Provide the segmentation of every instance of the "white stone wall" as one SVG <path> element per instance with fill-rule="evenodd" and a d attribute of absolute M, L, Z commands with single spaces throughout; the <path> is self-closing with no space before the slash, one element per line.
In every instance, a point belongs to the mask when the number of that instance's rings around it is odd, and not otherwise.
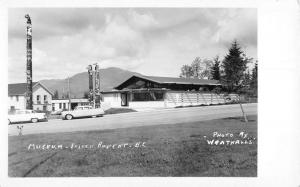
<path fill-rule="evenodd" d="M 144 108 L 164 108 L 165 106 L 165 102 L 163 101 L 129 101 L 129 108 L 134 108 L 132 109 L 137 108 L 135 109 Z"/>
<path fill-rule="evenodd" d="M 25 96 L 19 95 L 20 96 L 12 96 L 8 96 L 8 110 L 12 107 L 10 106 L 14 106 L 16 108 L 14 109 L 19 109 L 24 110 L 26 107 L 26 103 Z M 17 98 L 17 97 L 18 97 L 18 101 Z"/>
<path fill-rule="evenodd" d="M 110 107 L 121 107 L 121 94 L 119 93 L 104 93 L 103 95 L 102 93 L 103 99 L 103 100 L 105 103 L 109 103 L 110 105 Z M 130 101 L 129 102 L 130 104 Z"/>

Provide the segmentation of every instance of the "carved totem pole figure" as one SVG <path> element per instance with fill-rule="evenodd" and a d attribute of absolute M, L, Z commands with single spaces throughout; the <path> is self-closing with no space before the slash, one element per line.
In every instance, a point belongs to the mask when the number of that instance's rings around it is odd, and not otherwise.
<path fill-rule="evenodd" d="M 26 48 L 27 52 L 26 58 L 27 56 L 26 73 L 27 82 L 26 91 L 26 109 L 33 109 L 33 102 L 32 83 L 32 29 L 31 20 L 28 14 L 26 14 L 25 17 L 27 20 L 27 44 Z"/>

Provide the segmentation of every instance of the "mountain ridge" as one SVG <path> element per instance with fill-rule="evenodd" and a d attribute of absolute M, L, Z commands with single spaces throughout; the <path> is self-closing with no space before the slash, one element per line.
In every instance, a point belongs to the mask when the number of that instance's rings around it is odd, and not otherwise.
<path fill-rule="evenodd" d="M 110 68 L 100 69 L 100 90 L 103 91 L 109 91 L 131 77 L 131 76 L 136 75 L 143 76 L 143 75 L 139 73 L 126 70 L 120 68 L 112 67 L 108 67 Z M 70 77 L 70 90 L 71 98 L 83 98 L 86 91 L 88 91 L 88 72 L 83 72 L 75 74 L 74 75 Z M 62 96 L 67 94 L 68 92 L 68 78 L 64 78 L 66 79 L 45 79 L 38 81 L 45 85 L 48 89 L 54 93 L 57 90 L 59 94 L 59 98 L 62 98 Z"/>

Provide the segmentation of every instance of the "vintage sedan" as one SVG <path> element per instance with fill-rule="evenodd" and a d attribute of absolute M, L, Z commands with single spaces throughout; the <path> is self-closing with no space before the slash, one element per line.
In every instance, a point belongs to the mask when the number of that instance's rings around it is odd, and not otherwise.
<path fill-rule="evenodd" d="M 44 113 L 38 113 L 32 110 L 16 110 L 13 114 L 9 114 L 8 117 L 8 122 L 9 124 L 13 123 L 26 122 L 30 122 L 35 123 L 41 121 L 47 121 L 47 115 Z"/>
<path fill-rule="evenodd" d="M 77 106 L 74 110 L 70 111 L 63 111 L 61 115 L 62 119 L 65 119 L 70 120 L 74 118 L 91 117 L 100 117 L 104 115 L 104 110 L 100 108 L 94 108 L 90 106 Z"/>

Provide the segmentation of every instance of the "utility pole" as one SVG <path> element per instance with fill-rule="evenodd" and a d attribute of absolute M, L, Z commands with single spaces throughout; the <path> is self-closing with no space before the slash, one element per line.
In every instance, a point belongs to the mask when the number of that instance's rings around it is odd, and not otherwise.
<path fill-rule="evenodd" d="M 31 19 L 29 15 L 27 14 L 26 13 L 25 17 L 27 20 L 27 30 L 26 28 L 27 38 L 26 51 L 27 53 L 26 58 L 27 62 L 26 67 L 26 84 L 27 82 L 26 89 L 26 109 L 33 109 L 33 102 L 32 83 L 32 30 Z"/>
<path fill-rule="evenodd" d="M 64 99 L 64 85 L 62 88 L 62 99 Z"/>
<path fill-rule="evenodd" d="M 70 79 L 68 76 L 68 96 L 69 102 L 68 109 L 70 112 L 71 108 L 71 103 L 70 90 Z"/>
<path fill-rule="evenodd" d="M 93 75 L 93 108 L 96 108 L 96 104 L 95 91 L 95 81 L 96 83 L 95 78 L 95 71 L 94 70 L 92 71 Z"/>

